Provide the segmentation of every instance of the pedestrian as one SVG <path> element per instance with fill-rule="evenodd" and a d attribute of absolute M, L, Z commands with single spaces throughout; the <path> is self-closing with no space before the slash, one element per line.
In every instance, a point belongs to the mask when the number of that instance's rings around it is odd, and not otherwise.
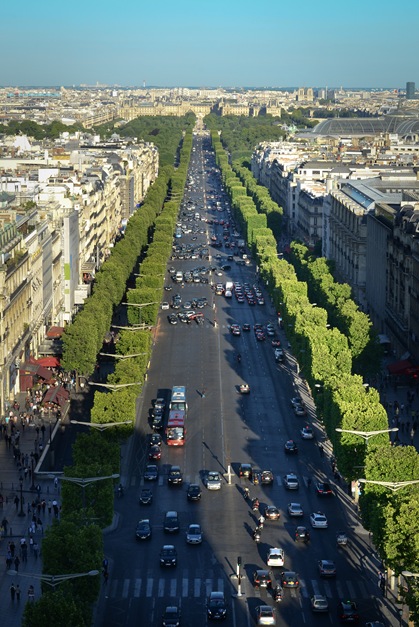
<path fill-rule="evenodd" d="M 19 570 L 20 560 L 18 556 L 16 555 L 14 559 L 15 570 L 18 572 Z"/>
<path fill-rule="evenodd" d="M 18 510 L 20 500 L 18 496 L 16 495 L 14 499 L 14 503 L 16 508 L 16 513 Z"/>
<path fill-rule="evenodd" d="M 103 560 L 103 569 L 104 571 L 108 571 L 108 567 L 109 563 L 107 558 L 105 557 Z"/>
<path fill-rule="evenodd" d="M 43 515 L 45 515 L 46 507 L 46 503 L 45 499 L 43 499 L 41 504 Z"/>
<path fill-rule="evenodd" d="M 48 500 L 47 506 L 49 515 L 51 515 L 52 508 L 52 504 L 51 500 Z"/>
<path fill-rule="evenodd" d="M 34 587 L 33 585 L 30 585 L 28 589 L 28 601 L 30 602 L 34 602 L 35 598 L 35 594 Z"/>
<path fill-rule="evenodd" d="M 55 477 L 54 480 L 54 486 L 56 493 L 58 490 L 58 477 Z"/>
<path fill-rule="evenodd" d="M 15 544 L 13 540 L 8 544 L 9 548 L 12 558 L 14 558 L 15 550 Z"/>
<path fill-rule="evenodd" d="M 2 526 L 4 531 L 4 535 L 3 537 L 7 536 L 8 528 L 8 521 L 5 516 L 1 522 L 1 526 Z"/>
<path fill-rule="evenodd" d="M 16 597 L 17 602 L 20 602 L 21 594 L 21 590 L 19 584 L 17 584 L 15 589 Z"/>
<path fill-rule="evenodd" d="M 37 542 L 34 542 L 33 545 L 33 553 L 35 560 L 38 558 L 39 550 L 39 546 Z"/>
<path fill-rule="evenodd" d="M 109 573 L 108 570 L 103 570 L 104 585 L 105 583 L 106 585 L 109 577 Z"/>
<path fill-rule="evenodd" d="M 413 427 L 413 425 L 410 432 L 410 443 L 412 447 L 414 442 L 415 431 Z"/>
<path fill-rule="evenodd" d="M 204 387 L 201 393 L 201 397 L 204 398 L 205 398 L 205 389 Z"/>
<path fill-rule="evenodd" d="M 15 599 L 16 589 L 14 585 L 14 583 L 12 583 L 10 587 L 11 602 L 12 601 L 13 603 Z"/>

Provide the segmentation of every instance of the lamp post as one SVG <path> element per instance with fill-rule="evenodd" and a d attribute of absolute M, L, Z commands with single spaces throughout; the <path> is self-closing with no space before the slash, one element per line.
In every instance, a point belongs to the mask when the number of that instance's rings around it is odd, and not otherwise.
<path fill-rule="evenodd" d="M 21 476 L 19 477 L 20 487 L 20 510 L 18 514 L 19 517 L 23 517 L 26 515 L 25 514 L 23 510 L 23 477 Z"/>
<path fill-rule="evenodd" d="M 44 583 L 50 586 L 55 590 L 56 586 L 65 581 L 82 577 L 91 576 L 95 576 L 99 574 L 99 570 L 94 569 L 83 573 L 68 574 L 54 575 L 35 573 L 24 573 L 19 571 L 13 570 L 8 570 L 7 574 L 14 576 L 18 576 L 30 578 L 39 580 Z"/>
<path fill-rule="evenodd" d="M 108 476 L 94 477 L 85 478 L 73 477 L 59 476 L 60 480 L 70 482 L 82 487 L 82 497 L 83 509 L 85 509 L 85 488 L 99 481 L 110 479 L 116 479 L 120 477 L 120 475 L 116 473 Z M 55 478 L 58 476 L 53 474 L 48 476 L 51 478 Z"/>
<path fill-rule="evenodd" d="M 35 461 L 33 456 L 31 456 L 31 482 L 30 491 L 36 491 L 35 479 L 34 474 L 34 469 Z"/>
<path fill-rule="evenodd" d="M 141 386 L 141 382 L 137 382 L 122 384 L 107 384 L 92 382 L 90 382 L 89 385 L 94 386 L 103 387 L 109 389 L 113 391 L 116 391 L 120 389 L 132 386 Z"/>
<path fill-rule="evenodd" d="M 386 488 L 392 491 L 392 492 L 396 492 L 404 488 L 412 485 L 419 484 L 419 480 L 411 480 L 399 482 L 395 482 L 374 480 L 368 480 L 364 478 L 361 478 L 358 480 L 360 483 L 378 485 Z"/>
<path fill-rule="evenodd" d="M 87 422 L 74 420 L 70 420 L 70 424 L 76 424 L 85 426 L 93 428 L 101 432 L 109 428 L 116 427 L 123 425 L 132 425 L 132 421 L 126 421 L 110 423 L 103 423 L 105 424 Z"/>

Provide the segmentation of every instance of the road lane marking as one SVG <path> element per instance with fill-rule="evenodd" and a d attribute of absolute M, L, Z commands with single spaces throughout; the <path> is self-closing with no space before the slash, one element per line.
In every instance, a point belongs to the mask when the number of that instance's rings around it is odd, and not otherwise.
<path fill-rule="evenodd" d="M 122 594 L 122 598 L 127 598 L 128 596 L 130 583 L 130 579 L 124 579 Z"/>
<path fill-rule="evenodd" d="M 199 579 L 195 579 L 194 582 L 194 597 L 200 597 L 201 595 L 201 580 Z"/>
<path fill-rule="evenodd" d="M 161 578 L 159 578 L 158 583 L 158 589 L 157 596 L 161 598 L 162 597 L 164 596 L 165 588 L 165 579 Z"/>
<path fill-rule="evenodd" d="M 134 591 L 133 596 L 136 598 L 140 598 L 142 580 L 140 579 L 142 578 L 136 578 L 134 581 Z"/>
<path fill-rule="evenodd" d="M 146 593 L 146 597 L 150 597 L 152 596 L 153 586 L 153 580 L 154 579 L 150 578 L 147 580 Z"/>

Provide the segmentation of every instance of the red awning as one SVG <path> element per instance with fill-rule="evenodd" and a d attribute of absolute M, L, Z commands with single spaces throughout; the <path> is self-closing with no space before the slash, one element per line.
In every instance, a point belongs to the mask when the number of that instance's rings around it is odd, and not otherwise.
<path fill-rule="evenodd" d="M 408 370 L 413 368 L 413 364 L 408 360 L 402 360 L 388 365 L 387 368 L 390 374 L 395 375 L 399 375 L 408 374 Z"/>
<path fill-rule="evenodd" d="M 63 407 L 66 402 L 69 398 L 69 392 L 59 385 L 60 386 L 50 387 L 47 391 L 42 402 L 43 404 L 48 403 L 52 403 Z"/>
<path fill-rule="evenodd" d="M 45 380 L 45 381 L 49 381 L 52 377 L 52 373 L 46 368 L 40 364 L 33 360 L 24 363 L 20 368 L 20 373 L 23 375 L 35 375 Z"/>
<path fill-rule="evenodd" d="M 55 367 L 59 367 L 60 365 L 60 360 L 56 357 L 50 356 L 46 356 L 48 357 L 43 357 L 36 360 L 38 364 L 47 368 Z"/>
<path fill-rule="evenodd" d="M 47 331 L 46 336 L 46 337 L 50 339 L 54 339 L 61 338 L 62 335 L 65 328 L 57 326 L 53 326 Z"/>

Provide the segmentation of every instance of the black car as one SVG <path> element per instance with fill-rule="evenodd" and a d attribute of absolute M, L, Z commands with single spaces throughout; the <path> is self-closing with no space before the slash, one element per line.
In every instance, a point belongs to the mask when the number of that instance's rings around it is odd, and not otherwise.
<path fill-rule="evenodd" d="M 168 322 L 173 325 L 176 325 L 178 323 L 178 319 L 176 315 L 177 314 L 171 313 L 173 314 L 168 315 Z"/>
<path fill-rule="evenodd" d="M 180 615 L 181 617 L 180 609 L 176 606 L 168 606 L 165 610 L 162 620 L 162 627 L 180 627 Z"/>
<path fill-rule="evenodd" d="M 207 613 L 208 619 L 225 619 L 227 615 L 227 605 L 225 597 L 223 592 L 215 591 L 210 593 L 207 602 Z"/>
<path fill-rule="evenodd" d="M 179 532 L 179 521 L 177 512 L 172 510 L 167 512 L 164 519 L 164 531 L 167 533 L 175 533 Z"/>
<path fill-rule="evenodd" d="M 297 573 L 293 571 L 283 571 L 281 574 L 281 584 L 283 588 L 295 588 L 299 587 L 299 582 Z"/>
<path fill-rule="evenodd" d="M 319 496 L 333 496 L 333 492 L 331 487 L 329 483 L 325 482 L 318 482 L 316 485 L 316 494 Z"/>
<path fill-rule="evenodd" d="M 296 528 L 295 535 L 295 541 L 297 542 L 299 541 L 306 542 L 310 539 L 310 535 L 309 532 L 305 526 L 299 526 Z"/>
<path fill-rule="evenodd" d="M 163 414 L 157 414 L 152 417 L 152 420 L 151 425 L 154 430 L 161 430 L 163 426 Z"/>
<path fill-rule="evenodd" d="M 253 572 L 253 581 L 255 588 L 270 588 L 272 585 L 272 572 L 268 570 L 260 569 Z"/>
<path fill-rule="evenodd" d="M 188 486 L 187 493 L 187 499 L 190 501 L 199 501 L 201 497 L 201 490 L 199 485 L 197 484 L 191 484 Z"/>
<path fill-rule="evenodd" d="M 156 445 L 161 446 L 162 444 L 162 437 L 161 435 L 157 433 L 154 433 L 150 435 L 150 444 L 151 446 Z"/>
<path fill-rule="evenodd" d="M 182 484 L 183 480 L 183 476 L 181 470 L 179 466 L 174 466 L 172 465 L 169 471 L 168 478 L 168 484 L 171 485 L 178 485 Z"/>
<path fill-rule="evenodd" d="M 140 493 L 139 498 L 139 504 L 142 505 L 150 505 L 152 502 L 153 498 L 153 494 L 151 490 L 147 488 L 143 488 Z"/>
<path fill-rule="evenodd" d="M 288 440 L 284 445 L 284 450 L 286 454 L 294 454 L 298 453 L 298 447 L 296 443 L 292 440 Z"/>
<path fill-rule="evenodd" d="M 338 605 L 338 615 L 340 622 L 345 623 L 357 623 L 359 620 L 359 616 L 357 608 L 356 603 L 350 600 L 346 600 L 344 601 L 340 601 Z"/>
<path fill-rule="evenodd" d="M 148 481 L 153 481 L 157 480 L 158 476 L 158 468 L 156 465 L 152 464 L 147 464 L 144 474 L 144 479 Z"/>
<path fill-rule="evenodd" d="M 274 478 L 272 471 L 268 470 L 262 470 L 260 474 L 260 483 L 263 485 L 272 485 Z"/>
<path fill-rule="evenodd" d="M 177 551 L 173 545 L 164 545 L 160 552 L 160 566 L 177 566 Z"/>
<path fill-rule="evenodd" d="M 244 477 L 250 480 L 252 479 L 253 471 L 252 465 L 247 463 L 241 463 L 239 467 L 239 477 Z"/>
<path fill-rule="evenodd" d="M 150 522 L 148 519 L 144 519 L 139 521 L 136 527 L 135 535 L 137 540 L 143 540 L 150 539 L 152 535 L 152 531 L 151 527 Z"/>

